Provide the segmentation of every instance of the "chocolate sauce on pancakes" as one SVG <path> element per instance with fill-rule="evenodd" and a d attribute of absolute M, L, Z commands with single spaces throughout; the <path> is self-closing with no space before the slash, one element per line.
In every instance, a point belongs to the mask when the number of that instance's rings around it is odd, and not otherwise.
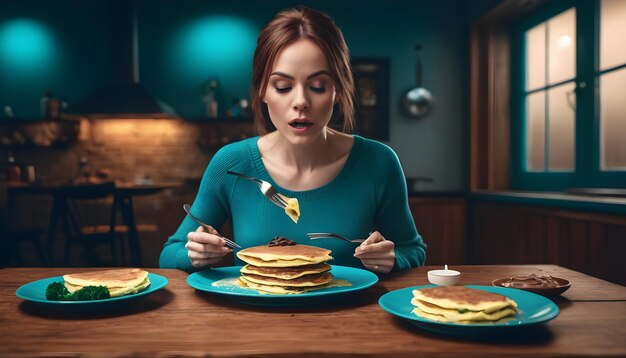
<path fill-rule="evenodd" d="M 297 244 L 293 241 L 285 237 L 279 236 L 277 236 L 272 239 L 267 245 L 268 247 L 283 246 L 292 246 Z"/>

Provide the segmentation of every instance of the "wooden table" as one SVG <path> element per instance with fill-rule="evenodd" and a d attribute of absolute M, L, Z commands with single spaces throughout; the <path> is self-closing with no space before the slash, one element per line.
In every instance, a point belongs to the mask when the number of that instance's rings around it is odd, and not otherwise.
<path fill-rule="evenodd" d="M 135 217 L 133 205 L 133 197 L 156 194 L 162 191 L 180 186 L 180 183 L 167 182 L 150 184 L 139 184 L 123 182 L 118 182 L 115 186 L 116 208 L 121 214 L 124 223 L 129 229 L 128 234 L 132 266 L 143 267 L 143 262 L 142 253 Z M 7 201 L 10 208 L 14 206 L 16 198 L 21 195 L 49 195 L 53 197 L 53 202 L 48 225 L 46 241 L 46 249 L 50 261 L 54 262 L 52 255 L 54 246 L 56 239 L 57 227 L 60 217 L 60 208 L 64 199 L 60 195 L 61 184 L 43 184 L 11 183 L 7 188 Z"/>
<path fill-rule="evenodd" d="M 382 310 L 377 303 L 379 296 L 391 290 L 427 283 L 426 272 L 433 267 L 424 267 L 386 276 L 375 286 L 342 299 L 331 305 L 295 308 L 262 308 L 243 305 L 207 293 L 197 292 L 185 283 L 186 273 L 178 270 L 149 269 L 154 273 L 168 277 L 169 283 L 165 288 L 150 295 L 144 300 L 121 311 L 110 313 L 71 314 L 51 311 L 16 297 L 15 290 L 21 285 L 34 280 L 66 273 L 68 269 L 12 268 L 0 270 L 0 356 L 138 356 L 214 356 L 223 357 L 246 356 L 264 357 L 289 356 L 385 356 L 389 357 L 450 356 L 626 356 L 626 287 L 617 285 L 554 265 L 502 266 L 455 266 L 463 274 L 461 283 L 488 285 L 493 279 L 529 272 L 549 274 L 571 280 L 573 286 L 556 301 L 562 312 L 556 319 L 518 335 L 487 337 L 478 340 L 454 338 L 428 333 Z"/>

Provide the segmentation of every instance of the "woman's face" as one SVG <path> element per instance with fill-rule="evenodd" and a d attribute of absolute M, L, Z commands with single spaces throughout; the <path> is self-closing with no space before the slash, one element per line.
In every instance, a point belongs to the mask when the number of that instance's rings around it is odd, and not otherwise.
<path fill-rule="evenodd" d="M 330 120 L 336 99 L 335 87 L 331 77 L 325 55 L 317 45 L 308 39 L 300 39 L 282 49 L 278 54 L 273 66 L 263 100 L 267 105 L 271 121 L 283 137 L 293 144 L 301 144 L 310 143 L 322 133 Z"/>

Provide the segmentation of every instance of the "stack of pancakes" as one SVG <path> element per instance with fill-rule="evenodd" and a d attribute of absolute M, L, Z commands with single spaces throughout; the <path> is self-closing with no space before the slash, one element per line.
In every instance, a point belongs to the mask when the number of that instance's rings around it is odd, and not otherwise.
<path fill-rule="evenodd" d="M 418 316 L 441 322 L 466 323 L 495 323 L 505 321 L 515 316 L 517 309 L 517 303 L 505 296 L 489 292 L 458 286 L 440 286 L 442 287 L 427 288 L 413 291 L 413 298 L 410 302 L 416 307 L 412 312 Z"/>
<path fill-rule="evenodd" d="M 124 295 L 137 293 L 143 290 L 150 285 L 147 271 L 135 268 L 126 268 L 122 269 L 117 269 L 83 272 L 79 273 L 67 274 L 63 276 L 64 282 L 64 286 L 72 293 L 86 286 L 104 286 L 109 290 L 111 297 L 116 297 Z"/>
<path fill-rule="evenodd" d="M 330 250 L 312 246 L 297 244 L 293 243 L 285 246 L 256 246 L 239 251 L 236 255 L 248 265 L 242 266 L 240 280 L 241 284 L 261 292 L 279 294 L 297 294 L 316 289 L 322 288 L 332 280 L 333 276 L 330 272 L 331 266 L 324 262 L 332 259 Z"/>

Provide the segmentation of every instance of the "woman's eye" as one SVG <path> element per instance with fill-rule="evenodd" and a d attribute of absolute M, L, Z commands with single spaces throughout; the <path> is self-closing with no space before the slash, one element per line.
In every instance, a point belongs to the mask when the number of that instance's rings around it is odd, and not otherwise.
<path fill-rule="evenodd" d="M 323 93 L 327 90 L 326 89 L 325 87 L 319 87 L 311 86 L 310 89 L 315 92 L 318 93 Z"/>
<path fill-rule="evenodd" d="M 279 93 L 286 93 L 290 91 L 291 89 L 291 87 L 275 87 L 276 91 Z"/>

